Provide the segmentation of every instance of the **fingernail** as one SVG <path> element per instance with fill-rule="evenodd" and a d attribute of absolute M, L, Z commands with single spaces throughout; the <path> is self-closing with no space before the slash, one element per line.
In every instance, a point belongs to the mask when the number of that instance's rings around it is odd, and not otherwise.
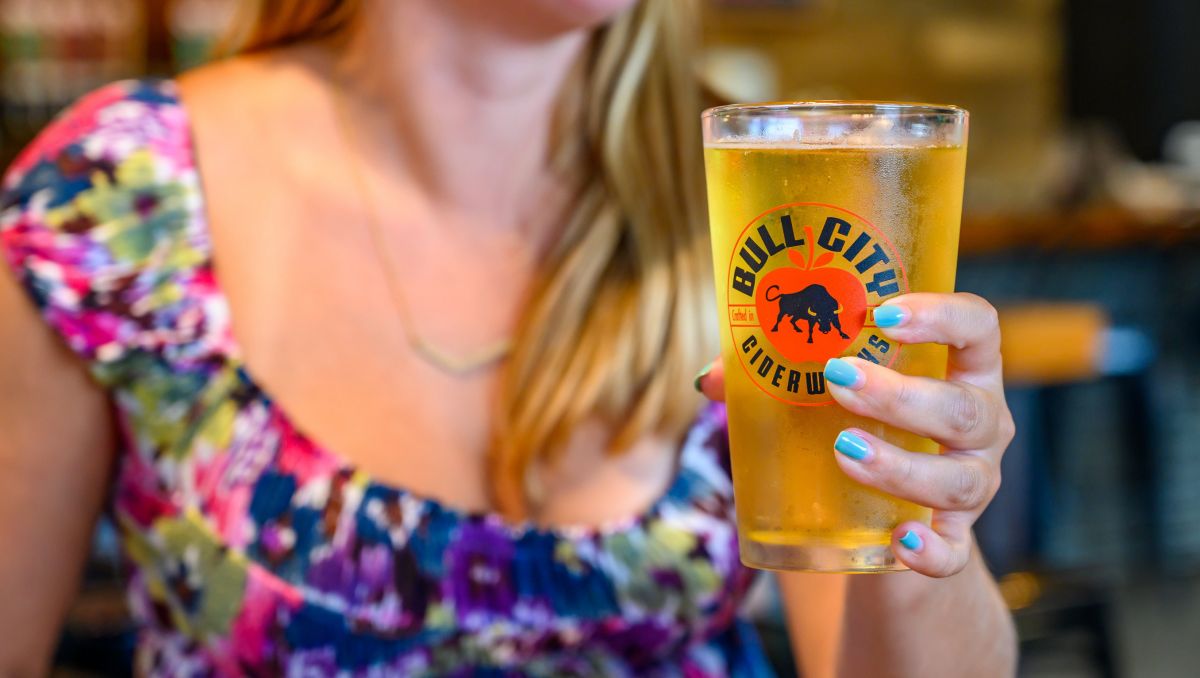
<path fill-rule="evenodd" d="M 923 541 L 920 536 L 910 529 L 898 541 L 907 549 L 911 551 L 919 551 L 923 545 Z"/>
<path fill-rule="evenodd" d="M 860 436 L 850 431 L 841 431 L 835 441 L 835 450 L 847 457 L 862 462 L 870 456 L 871 451 L 867 441 Z"/>
<path fill-rule="evenodd" d="M 702 392 L 702 379 L 709 374 L 713 366 L 713 363 L 709 363 L 702 368 L 697 374 L 694 379 L 693 385 L 697 392 Z"/>
<path fill-rule="evenodd" d="M 874 314 L 875 325 L 880 328 L 890 328 L 897 327 L 903 324 L 910 316 L 909 312 L 903 306 L 897 305 L 884 305 L 875 309 Z"/>
<path fill-rule="evenodd" d="M 840 358 L 835 358 L 829 360 L 826 364 L 824 371 L 825 378 L 829 381 L 836 385 L 853 389 L 860 388 L 863 380 L 863 374 L 859 369 L 850 363 Z"/>

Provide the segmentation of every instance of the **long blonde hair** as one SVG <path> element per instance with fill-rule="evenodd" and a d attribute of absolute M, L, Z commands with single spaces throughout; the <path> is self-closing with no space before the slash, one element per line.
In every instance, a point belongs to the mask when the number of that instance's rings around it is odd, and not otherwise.
<path fill-rule="evenodd" d="M 704 219 L 698 118 L 700 102 L 693 70 L 694 0 L 644 0 L 597 32 L 562 95 L 553 159 L 579 176 L 578 193 L 518 330 L 518 341 L 506 367 L 489 463 L 495 503 L 509 517 L 526 517 L 542 493 L 531 470 L 537 462 L 553 462 L 581 422 L 597 418 L 616 430 L 608 449 L 617 454 L 648 433 L 679 436 L 700 402 L 690 389 L 691 376 L 715 355 L 715 317 L 711 309 L 710 258 Z M 259 51 L 298 42 L 335 37 L 348 29 L 359 15 L 364 0 L 259 0 L 245 4 L 251 15 L 232 40 L 240 52 Z"/>

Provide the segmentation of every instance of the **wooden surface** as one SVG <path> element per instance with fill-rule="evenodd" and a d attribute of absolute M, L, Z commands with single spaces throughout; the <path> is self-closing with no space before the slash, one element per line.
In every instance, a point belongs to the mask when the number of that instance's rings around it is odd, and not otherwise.
<path fill-rule="evenodd" d="M 991 215 L 969 214 L 964 216 L 960 242 L 960 255 L 967 256 L 1022 249 L 1055 250 L 1116 250 L 1135 247 L 1161 247 L 1200 242 L 1200 212 L 1141 215 L 1115 208 L 1102 207 L 1075 211 L 1054 212 L 1026 215 Z"/>

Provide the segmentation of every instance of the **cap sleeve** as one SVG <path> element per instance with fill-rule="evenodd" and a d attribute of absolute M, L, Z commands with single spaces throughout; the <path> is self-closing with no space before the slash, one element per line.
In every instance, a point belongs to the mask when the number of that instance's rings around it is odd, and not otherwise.
<path fill-rule="evenodd" d="M 140 354 L 174 359 L 197 359 L 211 346 L 212 318 L 221 312 L 211 304 L 212 281 L 209 248 L 187 122 L 171 81 L 132 81 L 113 84 L 84 97 L 50 124 L 17 158 L 5 175 L 0 206 L 0 252 L 47 323 L 86 362 L 99 382 L 109 385 L 121 378 L 123 367 Z"/>

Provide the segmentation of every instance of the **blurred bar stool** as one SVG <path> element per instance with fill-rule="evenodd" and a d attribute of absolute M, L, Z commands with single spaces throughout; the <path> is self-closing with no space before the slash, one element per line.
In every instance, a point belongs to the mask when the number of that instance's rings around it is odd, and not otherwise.
<path fill-rule="evenodd" d="M 1098 377 L 1133 374 L 1145 369 L 1153 358 L 1153 345 L 1144 333 L 1136 329 L 1113 326 L 1104 310 L 1094 304 L 1032 304 L 1003 308 L 999 312 L 1005 380 L 1011 386 L 1050 386 L 1094 379 Z"/>
<path fill-rule="evenodd" d="M 1024 650 L 1049 650 L 1073 637 L 1085 641 L 1084 653 L 1096 674 L 1107 678 L 1119 675 L 1113 647 L 1112 608 L 1107 591 L 1087 577 L 1032 573 L 1021 568 L 1037 568 L 1039 522 L 1048 511 L 1056 477 L 1044 453 L 1053 450 L 1048 433 L 1053 417 L 1040 395 L 1047 389 L 1109 377 L 1133 378 L 1150 364 L 1154 353 L 1152 343 L 1140 329 L 1113 326 L 1104 310 L 1094 304 L 1033 303 L 1000 309 L 1004 373 L 1014 416 L 1021 424 L 1003 463 L 1004 485 L 978 525 L 979 544 L 1000 578 L 1002 591 L 1015 615 Z M 1130 402 L 1124 415 L 1143 420 L 1135 403 Z M 1129 455 L 1125 462 L 1134 465 L 1150 463 L 1140 455 Z M 1131 474 L 1146 478 L 1150 469 L 1130 468 Z M 1142 421 L 1129 421 L 1132 430 L 1143 425 Z M 1123 400 L 1138 400 L 1130 390 Z"/>

